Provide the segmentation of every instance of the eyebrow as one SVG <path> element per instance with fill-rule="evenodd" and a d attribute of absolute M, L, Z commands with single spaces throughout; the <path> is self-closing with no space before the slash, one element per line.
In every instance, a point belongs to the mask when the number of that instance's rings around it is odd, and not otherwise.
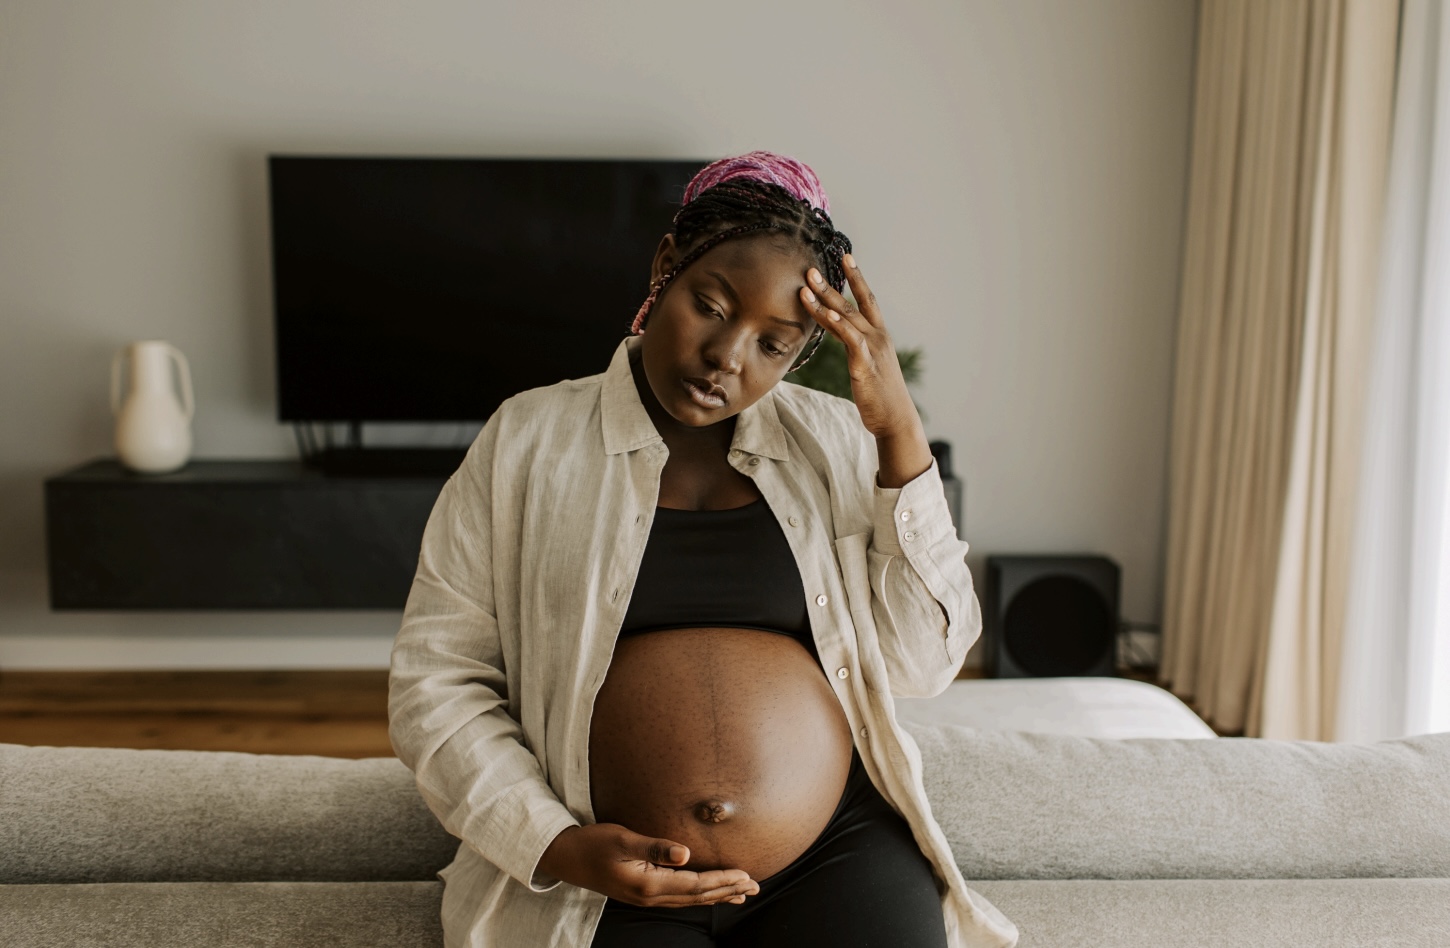
<path fill-rule="evenodd" d="M 721 273 L 714 271 L 706 271 L 706 275 L 713 277 L 720 283 L 726 292 L 738 306 L 739 300 L 738 295 L 727 279 Z M 771 315 L 770 320 L 796 328 L 800 334 L 806 333 L 806 326 L 802 322 Z"/>

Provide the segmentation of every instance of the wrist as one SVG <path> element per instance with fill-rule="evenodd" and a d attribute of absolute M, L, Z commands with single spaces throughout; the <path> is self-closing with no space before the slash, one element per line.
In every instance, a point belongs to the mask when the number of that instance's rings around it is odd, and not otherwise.
<path fill-rule="evenodd" d="M 536 873 L 573 884 L 574 870 L 577 864 L 577 838 L 580 825 L 567 826 L 555 836 L 541 855 L 536 868 Z"/>
<path fill-rule="evenodd" d="M 932 467 L 933 458 L 924 430 L 919 424 L 909 430 L 876 437 L 878 460 L 877 485 L 883 488 L 892 489 L 902 487 Z"/>

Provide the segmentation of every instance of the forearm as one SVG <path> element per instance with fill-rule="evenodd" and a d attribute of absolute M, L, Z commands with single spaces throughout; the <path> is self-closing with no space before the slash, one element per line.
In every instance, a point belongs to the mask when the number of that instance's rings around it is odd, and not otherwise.
<path fill-rule="evenodd" d="M 900 488 L 922 474 L 931 466 L 933 459 L 925 433 L 918 419 L 913 415 L 913 425 L 903 431 L 886 436 L 876 438 L 877 454 L 877 485 L 884 488 Z"/>
<path fill-rule="evenodd" d="M 965 557 L 969 547 L 958 535 L 935 462 L 924 440 L 904 436 L 893 439 L 877 438 L 879 462 L 878 482 L 873 491 L 871 546 L 865 550 L 877 636 L 891 679 L 891 690 L 899 696 L 924 697 L 938 693 L 951 681 L 980 627 L 979 611 Z M 863 475 L 869 461 L 862 460 Z M 886 486 L 894 476 L 896 486 Z M 860 451 L 869 452 L 866 442 Z"/>
<path fill-rule="evenodd" d="M 417 664 L 402 667 L 409 659 L 400 657 L 391 709 L 390 739 L 401 761 L 414 771 L 419 795 L 446 830 L 534 891 L 545 891 L 557 883 L 552 879 L 538 879 L 539 855 L 563 828 L 579 825 L 577 818 L 564 806 L 546 780 L 516 721 L 507 713 L 495 689 L 478 680 L 468 684 L 444 682 L 445 673 L 421 674 Z"/>

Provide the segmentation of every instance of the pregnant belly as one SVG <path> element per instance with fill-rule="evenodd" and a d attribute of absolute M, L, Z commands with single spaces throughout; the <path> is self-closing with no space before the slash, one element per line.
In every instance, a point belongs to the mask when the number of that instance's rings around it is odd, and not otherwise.
<path fill-rule="evenodd" d="M 795 639 L 767 631 L 725 628 L 693 628 L 645 633 L 620 639 L 593 708 L 589 745 L 591 800 L 596 821 L 618 823 L 638 833 L 682 843 L 691 849 L 687 869 L 740 868 L 759 881 L 783 869 L 806 850 L 826 826 L 844 790 L 852 756 L 851 726 L 815 658 Z"/>

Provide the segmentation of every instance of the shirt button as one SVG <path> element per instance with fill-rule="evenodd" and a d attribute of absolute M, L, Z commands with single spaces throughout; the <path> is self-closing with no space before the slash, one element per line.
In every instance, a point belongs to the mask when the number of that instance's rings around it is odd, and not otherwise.
<path fill-rule="evenodd" d="M 826 595 L 822 594 L 816 598 L 816 604 L 822 606 L 826 604 L 828 600 Z"/>
<path fill-rule="evenodd" d="M 849 670 L 845 667 L 837 668 L 836 674 L 839 679 L 846 679 L 849 675 Z"/>
<path fill-rule="evenodd" d="M 863 726 L 860 730 L 860 735 L 864 740 L 868 735 L 868 728 Z"/>
<path fill-rule="evenodd" d="M 733 456 L 738 456 L 742 453 L 740 449 L 731 449 L 730 454 Z"/>
<path fill-rule="evenodd" d="M 751 457 L 748 463 L 753 466 L 758 464 L 760 459 L 757 457 Z"/>
<path fill-rule="evenodd" d="M 916 535 L 914 531 L 906 531 L 903 535 L 904 539 L 908 541 L 913 541 Z"/>
<path fill-rule="evenodd" d="M 798 517 L 794 515 L 788 516 L 788 522 L 792 527 L 799 526 L 800 521 Z"/>
<path fill-rule="evenodd" d="M 900 519 L 903 521 L 909 521 L 911 517 L 911 510 L 904 510 L 900 515 Z"/>

